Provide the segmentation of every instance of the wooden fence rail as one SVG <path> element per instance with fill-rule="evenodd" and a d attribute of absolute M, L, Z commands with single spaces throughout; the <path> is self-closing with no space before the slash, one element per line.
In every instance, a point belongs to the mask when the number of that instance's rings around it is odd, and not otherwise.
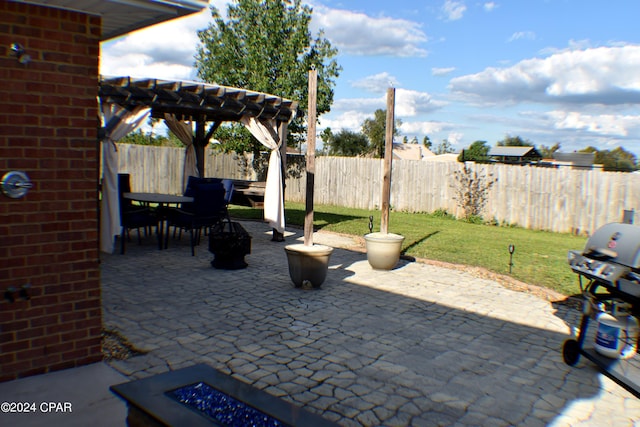
<path fill-rule="evenodd" d="M 590 233 L 606 223 L 620 221 L 624 210 L 640 210 L 640 174 L 602 172 L 595 170 L 579 170 L 513 166 L 500 164 L 481 165 L 469 163 L 471 169 L 496 182 L 489 191 L 489 198 L 482 217 L 502 223 L 517 225 L 531 229 L 559 232 Z M 412 212 L 431 212 L 442 209 L 458 217 L 464 214 L 455 199 L 456 178 L 454 172 L 462 168 L 461 163 L 449 163 L 394 160 L 392 176 L 391 205 L 394 210 Z M 378 159 L 327 157 L 316 157 L 315 203 L 376 210 L 380 207 L 382 180 L 382 162 Z M 119 144 L 119 171 L 131 173 L 133 190 L 181 194 L 184 149 Z M 205 165 L 206 176 L 247 180 L 264 180 L 264 170 L 256 172 L 252 167 L 252 156 L 242 157 L 230 154 L 216 154 L 208 150 Z M 286 179 L 286 201 L 305 202 L 305 175 L 299 173 Z"/>

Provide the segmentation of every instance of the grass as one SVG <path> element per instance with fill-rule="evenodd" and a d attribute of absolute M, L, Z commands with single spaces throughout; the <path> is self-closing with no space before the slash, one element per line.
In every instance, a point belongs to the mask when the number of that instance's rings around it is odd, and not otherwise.
<path fill-rule="evenodd" d="M 579 292 L 577 275 L 571 271 L 567 263 L 567 250 L 583 249 L 587 238 L 573 235 L 529 230 L 517 227 L 474 224 L 457 220 L 447 215 L 391 212 L 390 216 L 389 231 L 405 236 L 403 253 L 415 257 L 485 268 L 493 272 L 510 276 L 528 284 L 546 287 L 566 295 L 572 295 Z M 363 235 L 369 232 L 369 216 L 374 215 L 374 231 L 379 231 L 381 212 L 323 205 L 314 207 L 314 228 L 354 235 Z M 287 224 L 303 226 L 305 210 L 304 204 L 287 202 L 285 214 Z M 235 218 L 262 219 L 262 210 L 232 206 L 230 212 Z M 509 273 L 510 262 L 509 245 L 514 245 L 513 265 Z"/>

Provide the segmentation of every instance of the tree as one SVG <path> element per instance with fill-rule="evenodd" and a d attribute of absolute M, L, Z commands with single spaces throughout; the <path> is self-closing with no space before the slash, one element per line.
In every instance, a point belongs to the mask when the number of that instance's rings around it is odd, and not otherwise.
<path fill-rule="evenodd" d="M 169 132 L 167 136 L 160 135 L 146 134 L 141 130 L 137 130 L 128 134 L 118 141 L 120 143 L 124 143 L 142 145 L 177 147 L 184 147 L 184 145 L 173 133 Z"/>
<path fill-rule="evenodd" d="M 553 158 L 553 154 L 561 149 L 560 144 L 561 143 L 555 143 L 552 147 L 548 147 L 542 144 L 538 150 L 538 151 L 541 155 L 544 158 L 549 159 Z"/>
<path fill-rule="evenodd" d="M 506 135 L 504 139 L 500 141 L 497 142 L 497 146 L 529 146 L 533 147 L 534 145 L 531 141 L 527 140 L 525 140 L 519 136 L 511 137 L 513 136 L 507 135 Z"/>
<path fill-rule="evenodd" d="M 631 172 L 638 169 L 637 159 L 635 155 L 627 151 L 621 147 L 616 148 L 613 150 L 598 150 L 594 147 L 590 147 L 580 150 L 580 152 L 589 153 L 595 153 L 595 163 L 603 165 L 603 171 Z"/>
<path fill-rule="evenodd" d="M 366 154 L 369 150 L 368 141 L 365 135 L 361 133 L 343 129 L 336 134 L 332 134 L 329 129 L 328 136 L 326 130 L 323 133 L 323 140 L 328 147 L 328 155 L 339 156 L 347 156 L 351 157 Z M 329 139 L 324 139 L 326 136 Z"/>
<path fill-rule="evenodd" d="M 451 153 L 455 152 L 455 151 L 452 146 L 452 145 L 447 139 L 443 139 L 441 143 L 435 148 L 434 154 L 438 155 Z"/>
<path fill-rule="evenodd" d="M 376 157 L 380 158 L 384 158 L 385 144 L 386 114 L 387 114 L 386 110 L 379 109 L 374 112 L 374 118 L 365 120 L 362 125 L 362 132 L 368 139 L 371 152 L 373 152 Z M 399 135 L 398 129 L 402 123 L 400 119 L 396 119 L 393 133 L 394 137 Z"/>
<path fill-rule="evenodd" d="M 428 149 L 430 150 L 432 146 L 432 142 L 430 140 L 428 136 L 424 136 L 423 141 L 423 146 Z"/>
<path fill-rule="evenodd" d="M 335 59 L 337 51 L 324 36 L 321 29 L 313 39 L 309 29 L 312 13 L 311 7 L 302 4 L 300 0 L 234 0 L 228 7 L 226 20 L 221 17 L 216 7 L 210 7 L 213 21 L 207 28 L 197 33 L 200 41 L 196 55 L 196 66 L 198 75 L 203 81 L 268 93 L 298 101 L 301 107 L 308 104 L 308 71 L 313 65 L 318 71 L 317 117 L 329 110 L 333 101 L 335 81 L 341 69 Z M 306 137 L 306 126 L 303 117 L 298 116 L 289 126 L 289 145 L 298 146 Z M 259 143 L 251 138 L 254 151 L 261 149 Z"/>
<path fill-rule="evenodd" d="M 482 162 L 488 162 L 488 155 L 490 148 L 486 141 L 479 141 L 479 140 L 472 143 L 468 148 L 463 150 L 458 157 L 458 161 L 463 162 L 467 161 Z"/>

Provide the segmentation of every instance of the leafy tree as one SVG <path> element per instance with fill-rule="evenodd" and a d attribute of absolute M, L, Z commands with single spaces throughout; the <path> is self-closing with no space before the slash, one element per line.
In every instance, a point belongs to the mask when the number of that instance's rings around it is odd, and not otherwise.
<path fill-rule="evenodd" d="M 198 32 L 200 42 L 196 55 L 196 65 L 198 76 L 204 81 L 269 93 L 298 101 L 303 108 L 308 102 L 308 71 L 313 65 L 318 72 L 317 115 L 328 112 L 333 101 L 335 81 L 341 69 L 335 59 L 337 51 L 324 36 L 322 29 L 313 38 L 309 29 L 313 8 L 302 4 L 300 0 L 234 0 L 228 7 L 226 20 L 222 18 L 217 8 L 211 7 L 213 21 L 208 28 Z M 300 114 L 289 126 L 289 145 L 298 146 L 306 137 L 306 124 Z M 254 152 L 260 149 L 259 143 L 251 138 Z M 233 150 L 246 149 L 247 142 L 243 142 Z"/>
<path fill-rule="evenodd" d="M 408 137 L 405 135 L 403 138 L 403 144 L 407 144 L 408 142 Z"/>
<path fill-rule="evenodd" d="M 472 143 L 468 148 L 463 150 L 458 157 L 458 161 L 462 162 L 469 161 L 480 162 L 484 162 L 488 161 L 488 155 L 490 148 L 486 141 L 481 141 L 479 140 Z"/>
<path fill-rule="evenodd" d="M 595 164 L 603 164 L 603 170 L 606 171 L 631 172 L 638 169 L 638 165 L 636 156 L 621 147 L 616 148 L 613 150 L 598 150 L 594 147 L 590 146 L 578 152 L 595 153 Z"/>
<path fill-rule="evenodd" d="M 531 141 L 527 140 L 525 140 L 519 136 L 517 136 L 513 137 L 508 135 L 502 140 L 497 142 L 497 146 L 529 146 L 533 147 L 534 145 Z"/>
<path fill-rule="evenodd" d="M 339 156 L 347 156 L 351 157 L 366 154 L 369 150 L 368 139 L 361 133 L 343 129 L 335 135 L 329 132 L 328 139 L 322 139 L 328 147 L 328 155 Z"/>
<path fill-rule="evenodd" d="M 429 138 L 428 136 L 424 136 L 423 141 L 423 146 L 427 148 L 427 149 L 431 149 L 432 147 L 432 143 Z"/>
<path fill-rule="evenodd" d="M 143 133 L 141 129 L 128 134 L 117 142 L 121 143 L 125 143 L 141 145 L 160 146 L 180 147 L 184 147 L 184 145 L 176 136 L 169 132 L 168 136 L 148 134 Z"/>
<path fill-rule="evenodd" d="M 418 141 L 417 136 L 414 136 L 410 142 L 412 144 L 418 144 Z"/>
<path fill-rule="evenodd" d="M 555 143 L 552 147 L 548 147 L 542 144 L 538 150 L 538 151 L 541 155 L 544 158 L 548 159 L 553 158 L 553 154 L 561 149 L 560 143 Z"/>
<path fill-rule="evenodd" d="M 383 158 L 385 149 L 386 110 L 379 109 L 374 112 L 374 118 L 365 120 L 362 125 L 362 132 L 368 139 L 371 152 L 373 152 L 376 157 Z M 402 123 L 400 119 L 396 119 L 393 134 L 394 137 L 399 135 L 398 129 Z"/>
<path fill-rule="evenodd" d="M 220 144 L 215 146 L 214 149 L 225 153 L 237 152 L 235 153 L 253 152 L 256 154 L 261 150 L 265 150 L 262 145 L 256 146 L 253 137 L 246 130 L 243 125 L 236 123 L 225 123 L 216 129 L 213 136 Z"/>
<path fill-rule="evenodd" d="M 441 143 L 435 148 L 434 154 L 438 155 L 451 153 L 455 152 L 455 151 L 452 146 L 452 145 L 447 139 L 443 139 Z"/>

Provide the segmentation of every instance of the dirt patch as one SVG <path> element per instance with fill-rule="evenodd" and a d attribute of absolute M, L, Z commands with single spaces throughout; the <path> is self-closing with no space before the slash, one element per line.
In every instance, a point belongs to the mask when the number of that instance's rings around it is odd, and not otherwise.
<path fill-rule="evenodd" d="M 101 334 L 102 336 L 102 351 L 105 361 L 114 360 L 124 360 L 139 355 L 146 354 L 146 352 L 137 349 L 123 336 L 117 332 L 103 329 Z"/>

